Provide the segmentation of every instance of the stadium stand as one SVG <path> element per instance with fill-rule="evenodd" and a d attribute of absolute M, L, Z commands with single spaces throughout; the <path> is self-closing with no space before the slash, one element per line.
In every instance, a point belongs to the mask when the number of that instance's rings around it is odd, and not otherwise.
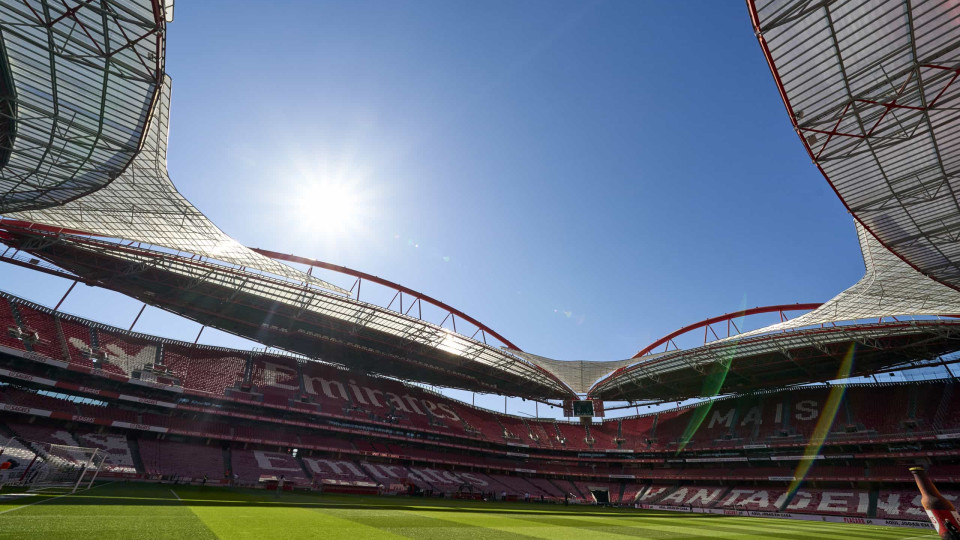
<path fill-rule="evenodd" d="M 385 484 L 396 483 L 408 483 L 410 476 L 410 471 L 406 468 L 400 465 L 379 463 L 361 462 L 362 471 L 366 473 L 367 477 L 371 478 L 378 482 Z M 360 481 L 360 476 L 357 474 L 356 481 Z M 351 473 L 354 471 L 349 469 Z"/>
<path fill-rule="evenodd" d="M 960 466 L 952 462 L 960 435 L 960 396 L 952 380 L 853 385 L 847 388 L 828 440 L 798 493 L 786 500 L 786 482 L 797 472 L 796 458 L 821 416 L 830 389 L 817 386 L 772 391 L 590 424 L 516 417 L 470 406 L 416 386 L 273 353 L 236 351 L 153 338 L 46 311 L 36 306 L 0 297 L 0 318 L 13 326 L 21 311 L 46 341 L 35 352 L 54 361 L 68 360 L 73 369 L 16 354 L 8 359 L 19 375 L 0 376 L 0 404 L 14 416 L 3 418 L 10 432 L 30 441 L 97 447 L 110 456 L 104 472 L 132 476 L 221 480 L 250 486 L 279 472 L 296 484 L 335 488 L 359 486 L 396 493 L 411 485 L 433 494 L 486 496 L 593 502 L 596 496 L 613 504 L 643 504 L 857 516 L 908 515 L 911 478 L 906 469 L 918 459 L 935 459 L 930 475 L 948 491 L 960 480 Z M 31 346 L 6 334 L 2 344 L 21 351 Z M 842 446 L 853 438 L 860 449 L 855 455 Z"/>
<path fill-rule="evenodd" d="M 479 490 L 488 486 L 488 482 L 482 478 L 468 473 L 459 473 L 447 470 L 417 467 L 407 467 L 410 473 L 408 477 L 413 483 L 424 489 L 431 489 L 438 493 L 453 493 L 461 491 L 475 489 Z"/>
<path fill-rule="evenodd" d="M 104 464 L 107 471 L 119 473 L 137 473 L 136 466 L 127 439 L 117 434 L 105 433 L 79 432 L 76 438 L 79 446 L 99 449 L 105 453 L 106 457 Z"/>
<path fill-rule="evenodd" d="M 298 364 L 292 359 L 275 356 L 259 355 L 253 360 L 251 381 L 254 390 L 268 396 L 272 395 L 290 399 L 297 399 L 302 395 Z"/>
<path fill-rule="evenodd" d="M 673 491 L 675 486 L 656 484 L 652 484 L 643 491 L 638 498 L 638 502 L 647 504 L 656 503 L 662 500 L 666 496 Z"/>
<path fill-rule="evenodd" d="M 11 303 L 5 298 L 0 297 L 0 345 L 4 345 L 10 347 L 21 350 L 25 349 L 23 341 L 19 336 L 22 329 L 15 318 L 11 307 Z"/>
<path fill-rule="evenodd" d="M 322 458 L 304 457 L 302 460 L 313 479 L 319 482 L 327 481 L 350 482 L 367 482 L 371 481 L 371 477 L 364 472 L 364 468 L 358 464 L 352 461 L 326 459 Z M 387 477 L 386 472 L 383 477 Z"/>
<path fill-rule="evenodd" d="M 263 476 L 275 477 L 284 476 L 287 481 L 302 484 L 308 484 L 309 482 L 304 471 L 296 460 L 290 454 L 257 450 L 232 449 L 231 454 L 232 471 L 241 483 L 256 485 Z"/>
<path fill-rule="evenodd" d="M 89 327 L 77 322 L 62 317 L 58 319 L 59 323 L 59 327 L 62 331 L 65 342 L 68 356 L 67 361 L 78 366 L 86 368 L 93 368 L 93 363 L 90 358 L 91 347 L 90 342 L 90 331 Z M 61 355 L 53 358 L 63 358 Z"/>
<path fill-rule="evenodd" d="M 531 478 L 527 481 L 537 490 L 538 494 L 542 494 L 545 498 L 558 499 L 562 499 L 564 494 L 558 487 L 547 479 L 543 478 Z"/>
<path fill-rule="evenodd" d="M 915 490 L 881 490 L 877 496 L 876 507 L 876 517 L 890 519 L 921 520 L 926 519 L 926 514 L 920 503 L 921 495 Z M 957 501 L 958 497 L 957 493 L 942 491 L 943 496 L 952 501 Z"/>
<path fill-rule="evenodd" d="M 163 362 L 179 380 L 184 388 L 220 396 L 225 394 L 227 388 L 238 387 L 242 379 L 247 360 L 237 352 L 231 353 L 212 348 L 198 347 L 190 347 L 166 344 L 163 349 Z"/>
<path fill-rule="evenodd" d="M 77 413 L 77 407 L 75 403 L 52 397 L 9 387 L 5 388 L 0 387 L 0 400 L 11 405 L 22 407 L 44 410 L 72 415 Z"/>
<path fill-rule="evenodd" d="M 569 449 L 590 449 L 591 447 L 587 440 L 587 436 L 585 428 L 581 425 L 564 422 L 556 422 L 555 425 L 561 439 L 562 446 Z"/>
<path fill-rule="evenodd" d="M 80 443 L 67 430 L 56 427 L 52 427 L 29 424 L 13 423 L 6 424 L 17 434 L 26 440 L 71 446 L 80 446 Z"/>
<path fill-rule="evenodd" d="M 787 499 L 788 491 L 784 489 L 762 488 L 753 488 L 734 486 L 713 506 L 719 508 L 753 511 L 771 512 L 781 509 Z"/>
<path fill-rule="evenodd" d="M 33 351 L 51 358 L 62 359 L 64 354 L 61 346 L 60 335 L 54 318 L 48 314 L 35 309 L 25 304 L 17 304 L 17 310 L 20 316 L 22 330 L 28 333 L 36 333 L 38 339 L 30 345 Z"/>
<path fill-rule="evenodd" d="M 668 495 L 658 500 L 660 504 L 665 504 L 706 508 L 712 507 L 719 501 L 726 492 L 728 488 L 719 486 L 685 486 L 678 488 Z"/>
<path fill-rule="evenodd" d="M 489 476 L 497 483 L 498 487 L 509 496 L 517 498 L 522 498 L 524 494 L 529 494 L 538 498 L 542 493 L 545 497 L 550 496 L 545 488 L 539 487 L 535 485 L 526 479 L 518 476 L 499 475 L 494 474 Z"/>
<path fill-rule="evenodd" d="M 210 480 L 223 478 L 227 476 L 227 471 L 225 467 L 223 450 L 217 446 L 157 440 L 158 439 L 139 439 L 138 446 L 146 474 L 153 476 L 175 477 L 200 479 L 206 476 Z"/>
<path fill-rule="evenodd" d="M 784 509 L 789 512 L 823 515 L 866 516 L 868 511 L 870 495 L 868 491 L 853 489 L 810 489 L 804 488 L 797 491 L 788 501 Z"/>
<path fill-rule="evenodd" d="M 625 505 L 632 505 L 636 502 L 639 495 L 644 486 L 642 484 L 634 482 L 625 482 L 621 499 L 621 503 Z"/>
<path fill-rule="evenodd" d="M 99 349 L 104 352 L 106 365 L 117 368 L 117 373 L 129 377 L 134 376 L 134 373 L 143 371 L 147 365 L 151 365 L 156 362 L 157 357 L 158 345 L 138 338 L 104 330 L 98 330 Z"/>

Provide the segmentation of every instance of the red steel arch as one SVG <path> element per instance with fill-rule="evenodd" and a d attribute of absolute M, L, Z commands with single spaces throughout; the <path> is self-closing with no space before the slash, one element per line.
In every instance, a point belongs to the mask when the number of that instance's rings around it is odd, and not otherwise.
<path fill-rule="evenodd" d="M 632 358 L 639 358 L 647 354 L 659 346 L 668 343 L 675 338 L 679 336 L 700 328 L 705 328 L 720 322 L 731 321 L 734 319 L 746 316 L 758 314 L 778 312 L 781 314 L 781 319 L 785 320 L 783 313 L 794 311 L 808 311 L 816 309 L 822 305 L 821 303 L 811 303 L 797 304 L 776 305 L 752 308 L 726 314 L 707 319 L 681 328 L 657 340 L 635 354 Z"/>
<path fill-rule="evenodd" d="M 365 280 L 396 290 L 400 294 L 406 294 L 414 298 L 414 302 L 422 301 L 446 311 L 450 315 L 456 332 L 456 317 L 463 319 L 475 326 L 479 332 L 494 337 L 510 349 L 520 351 L 521 349 L 498 333 L 474 318 L 443 302 L 404 286 L 376 276 L 342 266 L 294 255 L 290 255 L 258 248 L 249 248 L 253 251 L 270 258 L 277 260 L 302 264 L 313 267 L 325 269 L 352 276 L 360 280 Z"/>

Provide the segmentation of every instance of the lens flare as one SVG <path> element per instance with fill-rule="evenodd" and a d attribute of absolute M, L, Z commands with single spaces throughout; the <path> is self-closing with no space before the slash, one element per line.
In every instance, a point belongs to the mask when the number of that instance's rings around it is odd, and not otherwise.
<path fill-rule="evenodd" d="M 816 458 L 819 454 L 834 422 L 845 393 L 846 385 L 842 385 L 831 388 L 827 401 L 822 411 L 812 434 L 808 441 L 794 474 L 794 478 L 788 489 L 788 499 L 794 495 L 804 480 Z M 855 343 L 850 345 L 850 347 L 844 357 L 835 379 L 840 380 L 847 379 L 852 371 L 855 357 Z"/>
<path fill-rule="evenodd" d="M 725 380 L 729 372 L 732 362 L 733 352 L 731 352 L 727 358 L 715 364 L 710 374 L 705 377 L 702 387 L 701 395 L 710 396 L 712 397 L 717 395 Z M 682 452 L 699 429 L 707 415 L 710 411 L 714 402 L 712 399 L 697 406 L 692 415 L 680 439 L 676 454 Z"/>
<path fill-rule="evenodd" d="M 715 364 L 709 375 L 705 376 L 700 395 L 712 398 L 718 395 L 728 374 L 738 347 L 734 345 L 727 353 L 726 358 Z M 712 408 L 714 401 L 710 399 L 696 407 L 680 439 L 676 454 L 681 453 L 693 438 Z M 741 304 L 741 310 L 745 309 L 746 303 L 745 296 Z M 737 319 L 742 326 L 745 317 L 741 317 Z"/>

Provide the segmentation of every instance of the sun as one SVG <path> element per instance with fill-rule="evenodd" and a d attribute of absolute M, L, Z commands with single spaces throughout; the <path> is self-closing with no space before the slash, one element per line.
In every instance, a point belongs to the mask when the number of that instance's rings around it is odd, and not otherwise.
<path fill-rule="evenodd" d="M 332 231 L 348 232 L 357 228 L 361 223 L 361 215 L 364 211 L 364 202 L 358 186 L 345 180 L 318 180 L 302 187 L 302 192 L 296 202 L 299 209 L 296 216 L 311 232 Z"/>
<path fill-rule="evenodd" d="M 380 225 L 385 187 L 378 179 L 374 158 L 361 150 L 327 151 L 319 146 L 309 151 L 292 144 L 289 154 L 275 157 L 276 166 L 271 168 L 273 181 L 271 188 L 264 196 L 276 203 L 273 207 L 275 224 L 291 232 L 302 245 L 321 246 L 327 249 L 368 239 Z"/>
<path fill-rule="evenodd" d="M 302 179 L 292 191 L 291 215 L 284 216 L 285 220 L 293 220 L 301 230 L 312 236 L 333 239 L 344 239 L 354 236 L 365 228 L 373 214 L 373 196 L 362 180 L 345 177 L 331 177 L 315 176 Z"/>

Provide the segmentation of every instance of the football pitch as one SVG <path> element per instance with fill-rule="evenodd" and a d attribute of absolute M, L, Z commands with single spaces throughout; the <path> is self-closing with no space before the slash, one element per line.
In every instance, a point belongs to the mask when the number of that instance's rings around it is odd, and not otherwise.
<path fill-rule="evenodd" d="M 5 498 L 18 490 L 5 489 L 0 500 L 0 538 L 85 539 L 148 539 L 159 538 L 196 539 L 220 538 L 277 539 L 314 538 L 320 539 L 413 538 L 418 540 L 499 539 L 621 539 L 625 537 L 659 539 L 914 539 L 937 538 L 932 531 L 761 518 L 658 512 L 640 510 L 514 503 L 492 503 L 397 497 L 371 497 L 284 493 L 280 498 L 266 491 L 165 485 L 108 483 L 75 495 L 35 495 Z"/>

